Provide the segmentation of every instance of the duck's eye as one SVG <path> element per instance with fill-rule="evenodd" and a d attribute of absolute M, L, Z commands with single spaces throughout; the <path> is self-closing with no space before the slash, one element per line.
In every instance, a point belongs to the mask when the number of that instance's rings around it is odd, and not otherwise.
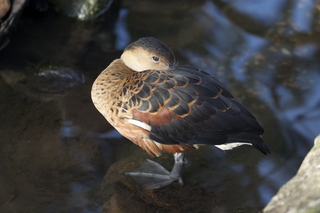
<path fill-rule="evenodd" d="M 160 60 L 157 56 L 153 56 L 152 58 L 155 63 L 156 61 L 156 63 L 160 61 Z"/>

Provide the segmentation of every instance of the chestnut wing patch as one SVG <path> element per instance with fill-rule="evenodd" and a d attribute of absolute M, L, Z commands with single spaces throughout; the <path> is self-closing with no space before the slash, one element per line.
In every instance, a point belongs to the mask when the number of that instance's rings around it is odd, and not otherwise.
<path fill-rule="evenodd" d="M 163 144 L 178 144 L 182 145 L 203 144 L 209 144 L 216 145 L 228 142 L 228 136 L 234 140 L 238 139 L 237 135 L 243 132 L 247 132 L 248 137 L 240 140 L 250 140 L 253 134 L 252 141 L 257 140 L 256 136 L 262 134 L 263 130 L 251 113 L 230 94 L 219 81 L 212 76 L 191 66 L 176 66 L 171 69 L 164 71 L 148 71 L 135 73 L 135 91 L 128 104 L 131 109 L 133 118 L 146 123 L 151 126 L 150 137 L 153 140 Z"/>

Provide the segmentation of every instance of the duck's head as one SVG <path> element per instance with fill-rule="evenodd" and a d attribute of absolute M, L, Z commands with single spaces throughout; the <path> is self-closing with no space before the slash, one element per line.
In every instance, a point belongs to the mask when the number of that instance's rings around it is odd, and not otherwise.
<path fill-rule="evenodd" d="M 128 45 L 121 56 L 121 58 L 125 64 L 127 66 L 131 69 L 138 72 L 146 70 L 166 70 L 175 63 L 175 58 L 173 53 L 169 47 L 158 39 L 151 37 L 144 37 Z"/>

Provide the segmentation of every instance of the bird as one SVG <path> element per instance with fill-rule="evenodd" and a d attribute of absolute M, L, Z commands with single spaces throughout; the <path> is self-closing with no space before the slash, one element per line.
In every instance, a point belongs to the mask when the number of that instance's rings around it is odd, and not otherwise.
<path fill-rule="evenodd" d="M 151 156 L 158 157 L 164 152 L 172 153 L 175 159 L 173 169 L 169 171 L 159 164 L 151 160 L 146 161 L 144 167 L 139 170 L 126 173 L 137 179 L 142 178 L 153 179 L 143 186 L 148 189 L 155 189 L 164 187 L 176 181 L 183 185 L 181 175 L 183 166 L 185 162 L 184 153 L 206 145 L 213 145 L 223 150 L 229 150 L 241 145 L 250 145 L 265 154 L 271 153 L 270 149 L 261 136 L 264 132 L 263 128 L 249 110 L 234 97 L 218 79 L 197 67 L 177 63 L 173 52 L 166 44 L 154 37 L 143 37 L 127 45 L 120 58 L 114 60 L 107 68 L 103 70 L 93 83 L 91 93 L 92 101 L 95 107 L 120 134 L 139 146 Z M 157 168 L 150 172 L 144 169 L 151 166 Z"/>

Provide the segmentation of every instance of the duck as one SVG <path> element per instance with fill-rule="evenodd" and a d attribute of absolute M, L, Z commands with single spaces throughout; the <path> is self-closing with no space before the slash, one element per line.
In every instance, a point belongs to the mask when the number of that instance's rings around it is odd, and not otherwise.
<path fill-rule="evenodd" d="M 211 145 L 224 150 L 229 150 L 242 145 L 250 145 L 264 154 L 271 154 L 270 149 L 261 136 L 264 132 L 263 128 L 251 112 L 233 96 L 217 78 L 198 68 L 190 65 L 177 64 L 173 51 L 166 44 L 154 37 L 143 37 L 127 45 L 120 58 L 114 60 L 107 68 L 103 70 L 93 83 L 91 93 L 92 101 L 95 107 L 120 134 L 140 147 L 153 157 L 158 157 L 165 152 L 174 154 L 174 167 L 169 171 L 154 161 L 147 159 L 146 163 L 156 168 L 150 172 L 143 169 L 125 173 L 137 179 L 146 178 L 153 179 L 143 186 L 148 189 L 156 189 L 169 185 L 176 180 L 183 185 L 181 175 L 183 166 L 185 162 L 184 153 L 197 149 L 201 146 Z"/>

